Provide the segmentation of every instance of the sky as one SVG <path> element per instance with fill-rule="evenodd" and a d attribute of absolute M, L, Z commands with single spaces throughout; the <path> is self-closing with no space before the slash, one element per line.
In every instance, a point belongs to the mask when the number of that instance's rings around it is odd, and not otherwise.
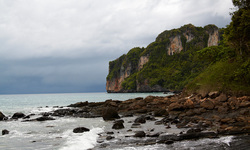
<path fill-rule="evenodd" d="M 109 62 L 128 52 L 132 47 L 145 47 L 149 44 L 154 41 L 158 34 L 166 30 L 177 28 L 190 23 L 196 26 L 204 26 L 208 24 L 214 24 L 220 27 L 224 27 L 230 23 L 231 19 L 229 13 L 233 7 L 231 0 L 128 0 L 0 0 L 0 94 L 57 93 L 105 92 L 106 80 Z"/>

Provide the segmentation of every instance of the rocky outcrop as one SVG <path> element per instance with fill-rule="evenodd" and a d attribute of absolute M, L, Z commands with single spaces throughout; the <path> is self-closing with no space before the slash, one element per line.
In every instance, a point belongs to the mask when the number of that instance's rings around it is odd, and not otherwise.
<path fill-rule="evenodd" d="M 207 33 L 209 34 L 208 45 L 207 44 L 208 47 L 213 46 L 218 46 L 219 42 L 219 30 L 215 28 L 213 28 L 215 29 Z"/>
<path fill-rule="evenodd" d="M 4 120 L 5 116 L 1 111 L 0 113 L 0 121 L 3 120 Z"/>
<path fill-rule="evenodd" d="M 181 36 L 180 35 L 176 35 L 178 36 L 172 37 L 170 39 L 170 46 L 168 46 L 168 55 L 172 55 L 176 53 L 180 53 L 183 49 L 181 40 Z"/>
<path fill-rule="evenodd" d="M 177 29 L 167 30 L 158 35 L 155 41 L 147 46 L 147 48 L 135 48 L 131 49 L 128 53 L 115 60 L 110 62 L 109 67 L 109 73 L 106 84 L 106 89 L 108 93 L 117 92 L 164 92 L 169 90 L 162 87 L 162 83 L 155 83 L 152 85 L 147 78 L 141 79 L 137 72 L 141 72 L 148 62 L 152 59 L 151 56 L 155 57 L 156 53 L 160 53 L 164 52 L 168 55 L 173 55 L 181 52 L 182 51 L 186 51 L 190 49 L 201 49 L 208 46 L 217 46 L 219 42 L 219 29 L 214 25 L 208 25 L 203 28 L 194 26 L 189 24 Z M 150 69 L 155 69 L 151 67 Z"/>
<path fill-rule="evenodd" d="M 138 70 L 141 70 L 145 64 L 149 61 L 149 56 L 141 56 L 139 60 L 138 66 Z"/>

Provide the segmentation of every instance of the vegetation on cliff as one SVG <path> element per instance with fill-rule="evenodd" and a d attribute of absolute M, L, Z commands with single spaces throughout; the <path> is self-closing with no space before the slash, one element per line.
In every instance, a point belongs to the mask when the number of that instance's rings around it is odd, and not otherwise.
<path fill-rule="evenodd" d="M 233 4 L 238 8 L 232 15 L 232 22 L 224 29 L 219 29 L 213 25 L 208 25 L 203 28 L 201 27 L 196 27 L 190 24 L 182 26 L 181 28 L 162 32 L 155 40 L 145 48 L 133 48 L 127 54 L 116 60 L 110 62 L 110 71 L 107 80 L 118 77 L 121 72 L 121 68 L 125 68 L 130 65 L 130 74 L 122 83 L 123 90 L 132 91 L 140 91 L 140 86 L 146 84 L 152 87 L 156 85 L 163 87 L 164 89 L 177 90 L 185 89 L 185 92 L 190 93 L 206 93 L 212 90 L 222 91 L 229 94 L 248 95 L 250 94 L 250 54 L 249 47 L 250 19 L 249 2 L 245 1 L 233 0 Z M 209 36 L 211 36 L 218 29 L 220 44 L 217 46 L 212 46 L 208 47 Z M 137 67 L 141 56 L 148 56 L 148 62 L 141 68 Z M 179 47 L 179 51 L 173 53 L 173 55 L 168 53 L 168 49 Z M 174 38 L 182 42 L 173 43 Z"/>

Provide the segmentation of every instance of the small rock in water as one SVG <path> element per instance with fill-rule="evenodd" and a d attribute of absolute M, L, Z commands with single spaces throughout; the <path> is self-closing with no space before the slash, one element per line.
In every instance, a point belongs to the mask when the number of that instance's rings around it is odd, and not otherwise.
<path fill-rule="evenodd" d="M 113 136 L 107 136 L 106 140 L 110 140 L 114 138 Z"/>
<path fill-rule="evenodd" d="M 107 134 L 114 134 L 114 132 L 110 131 L 112 132 L 107 132 Z"/>
<path fill-rule="evenodd" d="M 141 124 L 139 123 L 133 123 L 131 127 L 132 128 L 141 128 Z"/>
<path fill-rule="evenodd" d="M 72 131 L 75 133 L 82 133 L 87 131 L 91 131 L 87 128 L 83 127 L 79 127 L 77 128 L 76 128 Z"/>
<path fill-rule="evenodd" d="M 18 113 L 14 113 L 12 117 L 12 119 L 17 119 L 25 117 L 25 114 L 24 114 L 20 112 L 16 112 Z"/>
<path fill-rule="evenodd" d="M 119 122 L 114 123 L 114 126 L 113 124 L 112 129 L 123 129 L 124 127 L 123 123 L 121 121 Z"/>
<path fill-rule="evenodd" d="M 135 137 L 145 137 L 146 135 L 144 131 L 137 131 L 134 136 Z"/>
<path fill-rule="evenodd" d="M 2 135 L 10 134 L 9 133 L 9 131 L 5 129 L 3 130 L 2 131 Z"/>

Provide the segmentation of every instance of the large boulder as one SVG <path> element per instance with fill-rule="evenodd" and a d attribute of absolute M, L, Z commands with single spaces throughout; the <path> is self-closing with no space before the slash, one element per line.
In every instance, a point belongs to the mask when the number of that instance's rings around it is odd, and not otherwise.
<path fill-rule="evenodd" d="M 12 119 L 17 119 L 25 117 L 25 114 L 24 114 L 20 112 L 16 112 L 18 113 L 14 113 L 12 117 Z"/>
<path fill-rule="evenodd" d="M 1 111 L 0 113 L 0 121 L 3 120 L 4 120 L 5 116 Z"/>
<path fill-rule="evenodd" d="M 75 133 L 81 133 L 85 132 L 90 131 L 90 129 L 83 127 L 79 127 L 77 128 L 76 128 L 72 131 Z"/>
<path fill-rule="evenodd" d="M 120 117 L 117 112 L 114 108 L 108 107 L 109 108 L 104 108 L 102 112 L 102 116 L 105 121 L 119 119 Z"/>

